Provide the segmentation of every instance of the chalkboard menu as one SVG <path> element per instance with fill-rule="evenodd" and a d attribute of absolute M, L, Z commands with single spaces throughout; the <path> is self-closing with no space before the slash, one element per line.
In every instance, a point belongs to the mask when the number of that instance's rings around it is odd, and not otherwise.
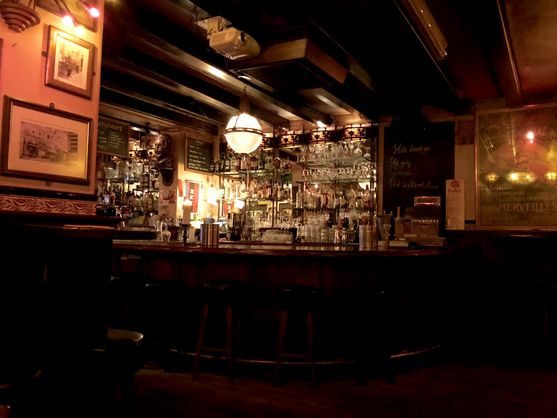
<path fill-rule="evenodd" d="M 128 131 L 128 124 L 118 121 L 102 117 L 99 117 L 98 128 L 98 132 L 97 149 L 99 153 L 109 154 L 124 157 L 128 157 L 128 142 L 129 138 Z"/>
<path fill-rule="evenodd" d="M 187 138 L 186 144 L 186 169 L 210 172 L 210 164 L 213 158 L 213 145 L 212 143 L 193 138 Z"/>
<path fill-rule="evenodd" d="M 413 207 L 415 196 L 441 196 L 442 202 L 441 207 L 444 207 L 445 191 L 445 180 L 454 178 L 454 136 L 455 126 L 453 122 L 435 123 L 422 122 L 405 124 L 404 120 L 385 128 L 384 136 L 383 183 L 383 209 L 389 212 L 396 213 L 396 208 L 400 206 L 405 214 Z"/>

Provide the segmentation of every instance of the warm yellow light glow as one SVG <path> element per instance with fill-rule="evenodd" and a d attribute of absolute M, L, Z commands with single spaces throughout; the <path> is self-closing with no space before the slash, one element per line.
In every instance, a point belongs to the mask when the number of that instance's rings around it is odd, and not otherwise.
<path fill-rule="evenodd" d="M 260 124 L 256 118 L 246 113 L 240 113 L 240 114 L 232 117 L 226 127 L 224 135 L 228 144 L 235 152 L 248 154 L 256 150 L 260 145 L 262 141 L 263 135 Z"/>
<path fill-rule="evenodd" d="M 486 175 L 486 180 L 491 183 L 492 183 L 496 182 L 499 178 L 499 174 L 498 176 L 497 173 L 496 173 L 492 171 Z"/>
<path fill-rule="evenodd" d="M 62 19 L 63 25 L 67 27 L 74 27 L 74 22 L 72 17 L 68 15 L 65 15 Z"/>
<path fill-rule="evenodd" d="M 535 135 L 533 131 L 528 131 L 526 135 L 526 137 L 530 143 L 534 143 L 533 142 L 535 138 Z"/>
<path fill-rule="evenodd" d="M 219 78 L 220 79 L 224 79 L 226 75 L 224 72 L 217 68 L 213 66 L 209 66 L 208 69 L 209 73 Z"/>
<path fill-rule="evenodd" d="M 212 186 L 208 188 L 207 195 L 207 203 L 210 205 L 214 206 L 218 206 L 217 197 L 217 190 Z"/>
<path fill-rule="evenodd" d="M 557 179 L 557 172 L 553 171 L 549 171 L 545 173 L 545 175 L 546 179 L 551 182 L 555 182 Z"/>
<path fill-rule="evenodd" d="M 528 172 L 518 172 L 514 171 L 508 173 L 506 178 L 510 182 L 518 184 L 530 184 L 535 181 L 536 181 L 536 176 L 534 173 Z"/>
<path fill-rule="evenodd" d="M 98 18 L 100 15 L 100 11 L 95 7 L 90 7 L 89 10 L 90 15 L 95 18 Z"/>
<path fill-rule="evenodd" d="M 243 209 L 245 205 L 245 201 L 240 199 L 236 199 L 234 202 L 235 209 L 236 208 L 240 210 Z"/>
<path fill-rule="evenodd" d="M 361 181 L 357 184 L 359 184 L 359 187 L 365 190 L 370 187 L 370 182 L 368 181 Z"/>
<path fill-rule="evenodd" d="M 182 224 L 190 224 L 191 218 L 192 205 L 193 203 L 190 199 L 186 198 L 185 198 L 183 202 L 182 211 Z"/>

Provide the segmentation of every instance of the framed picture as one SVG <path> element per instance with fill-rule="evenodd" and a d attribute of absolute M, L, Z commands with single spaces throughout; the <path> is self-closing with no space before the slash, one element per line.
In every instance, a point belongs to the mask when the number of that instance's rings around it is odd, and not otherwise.
<path fill-rule="evenodd" d="M 69 13 L 76 19 L 77 23 L 82 25 L 92 31 L 96 32 L 97 28 L 97 19 L 93 18 L 85 8 L 83 2 L 79 0 L 64 0 L 64 2 L 57 0 L 37 0 L 36 5 L 59 16 L 63 16 Z M 88 0 L 87 3 L 92 6 L 97 6 L 97 0 Z M 64 8 L 65 5 L 68 9 Z"/>
<path fill-rule="evenodd" d="M 557 229 L 557 159 L 555 155 L 557 148 L 557 105 L 546 105 L 512 109 L 489 110 L 478 112 L 476 123 L 476 172 L 477 226 L 486 229 Z"/>
<path fill-rule="evenodd" d="M 95 49 L 94 45 L 50 25 L 49 32 L 48 51 L 45 76 L 45 84 L 52 87 L 80 96 L 91 99 L 92 94 L 93 74 Z"/>
<path fill-rule="evenodd" d="M 91 141 L 91 131 L 92 119 L 60 110 L 15 99 L 5 96 L 4 103 L 1 144 L 0 149 L 0 171 L 2 175 L 16 177 L 37 179 L 67 183 L 84 184 L 89 184 L 89 165 Z"/>

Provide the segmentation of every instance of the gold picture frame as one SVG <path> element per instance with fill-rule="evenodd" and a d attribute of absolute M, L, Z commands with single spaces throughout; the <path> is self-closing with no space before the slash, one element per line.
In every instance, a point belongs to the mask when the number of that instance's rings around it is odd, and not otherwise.
<path fill-rule="evenodd" d="M 557 229 L 557 160 L 554 153 L 557 148 L 557 104 L 549 104 L 509 109 L 494 109 L 478 111 L 476 117 L 476 224 L 479 229 L 503 229 L 524 230 Z"/>
<path fill-rule="evenodd" d="M 64 3 L 54 0 L 37 0 L 37 6 L 42 8 L 61 17 L 69 13 L 74 17 L 78 24 L 82 25 L 95 33 L 97 29 L 97 19 L 90 15 L 90 14 L 85 8 L 83 4 L 80 0 L 64 0 Z M 92 6 L 97 6 L 97 0 L 88 0 L 88 3 Z M 67 9 L 66 9 L 62 6 L 67 6 Z"/>
<path fill-rule="evenodd" d="M 48 51 L 47 55 L 45 77 L 45 85 L 90 99 L 92 95 L 95 47 L 93 44 L 72 35 L 53 26 L 49 26 L 49 32 Z"/>
<path fill-rule="evenodd" d="M 89 172 L 91 148 L 91 133 L 92 119 L 87 117 L 41 105 L 27 102 L 4 96 L 4 103 L 2 129 L 2 138 L 0 146 L 0 173 L 5 176 L 9 176 L 84 185 L 90 184 Z"/>

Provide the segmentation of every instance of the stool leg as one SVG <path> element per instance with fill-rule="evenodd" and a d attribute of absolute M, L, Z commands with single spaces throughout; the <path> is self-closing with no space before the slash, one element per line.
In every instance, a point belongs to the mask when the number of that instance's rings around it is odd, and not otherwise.
<path fill-rule="evenodd" d="M 311 373 L 311 381 L 314 385 L 316 382 L 315 364 L 314 357 L 314 339 L 313 330 L 314 332 L 313 323 L 313 314 L 311 310 L 308 310 L 306 314 L 307 326 L 307 335 L 308 355 L 310 363 Z"/>
<path fill-rule="evenodd" d="M 280 367 L 283 354 L 285 332 L 287 323 L 288 315 L 288 310 L 283 310 L 281 314 L 278 336 L 277 340 L 276 357 L 275 367 L 274 380 L 275 384 L 279 384 L 280 372 Z"/>
<path fill-rule="evenodd" d="M 232 379 L 233 355 L 232 351 L 233 339 L 233 310 L 231 304 L 227 304 L 226 309 L 226 345 L 227 367 L 227 371 L 229 379 Z"/>
<path fill-rule="evenodd" d="M 195 381 L 197 378 L 198 371 L 199 365 L 201 352 L 204 341 L 206 325 L 208 319 L 208 315 L 209 309 L 208 304 L 204 304 L 203 308 L 202 317 L 200 325 L 199 334 L 197 343 L 196 350 L 194 365 L 192 373 L 192 377 Z"/>

